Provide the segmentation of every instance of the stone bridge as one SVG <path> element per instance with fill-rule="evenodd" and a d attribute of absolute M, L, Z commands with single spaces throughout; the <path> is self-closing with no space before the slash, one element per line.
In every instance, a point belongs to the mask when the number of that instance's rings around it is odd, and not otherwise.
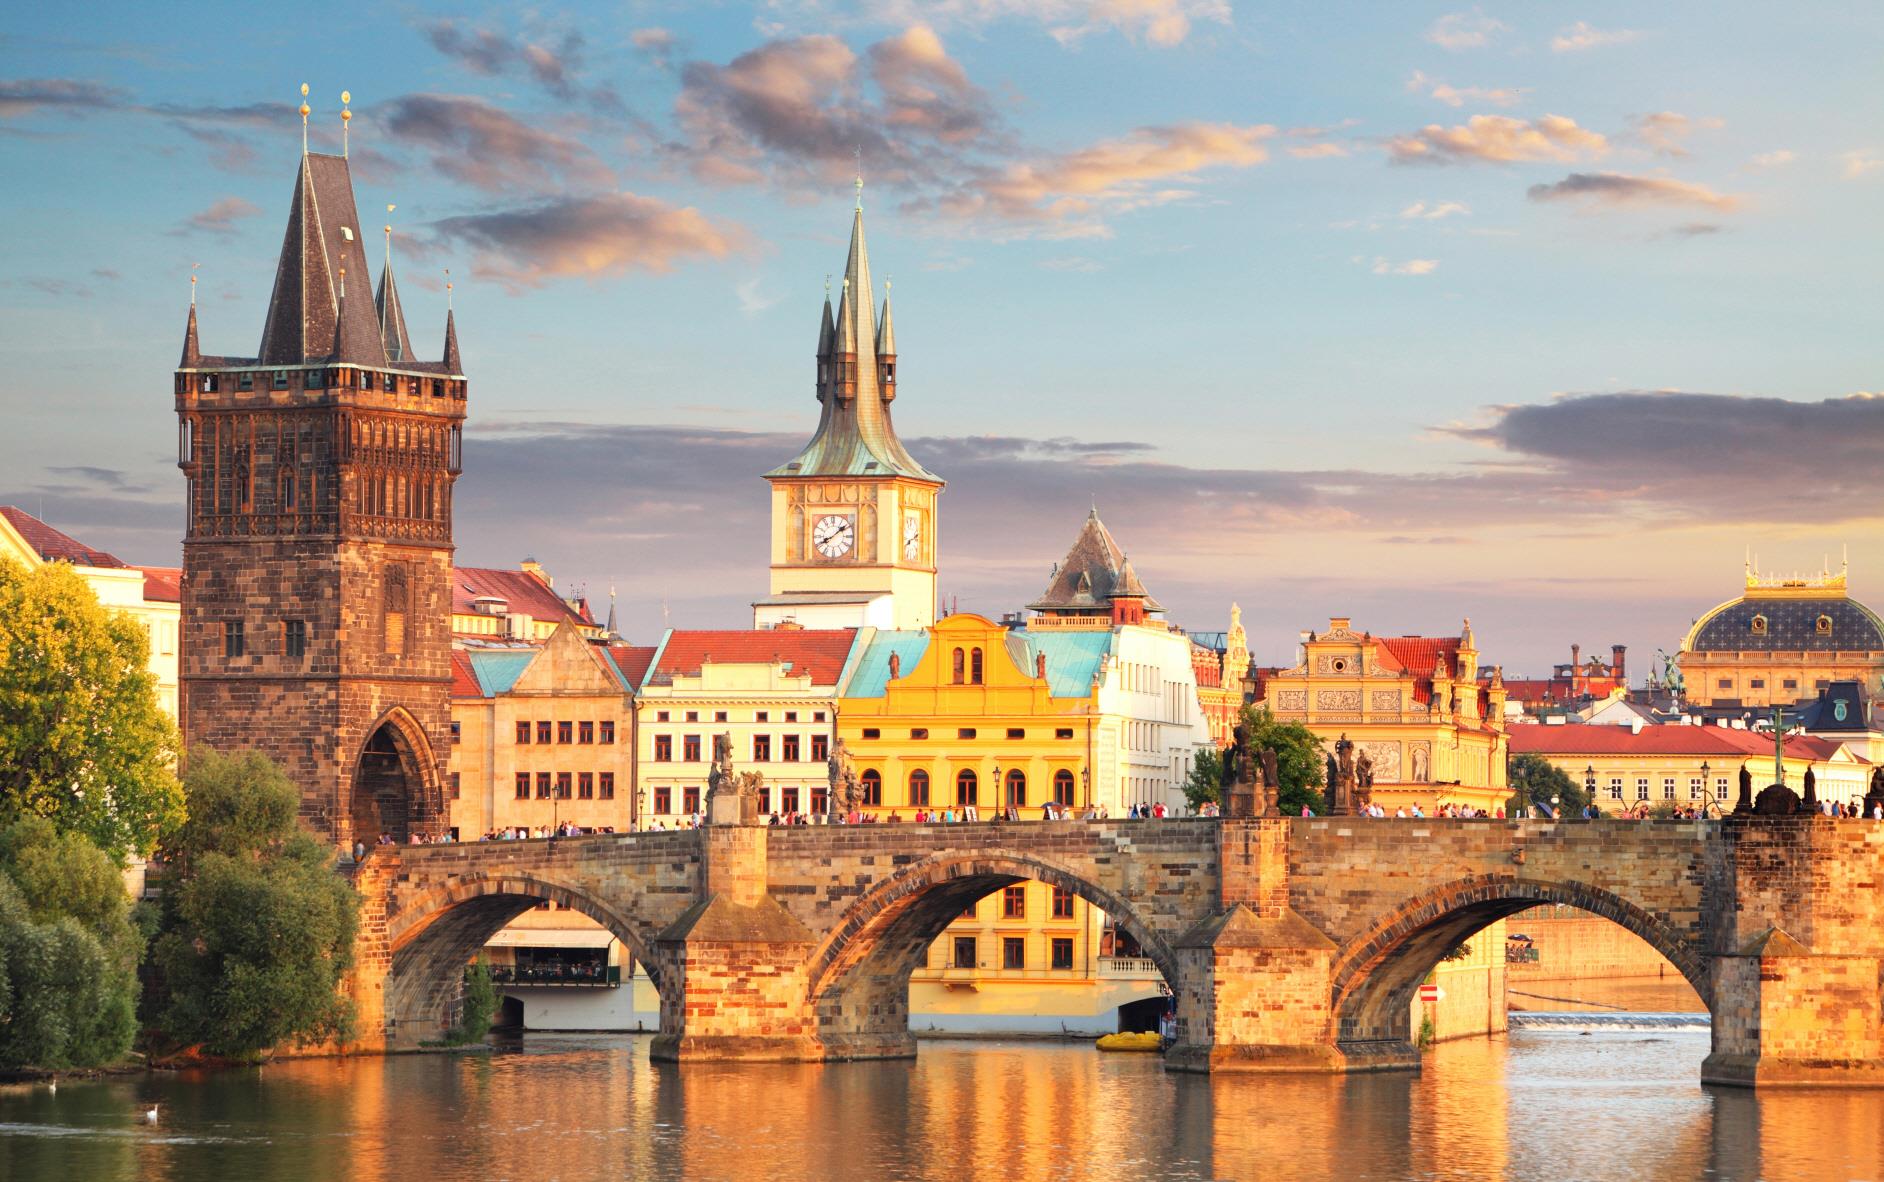
<path fill-rule="evenodd" d="M 1166 1064 L 1186 1070 L 1339 1071 L 1417 1066 L 1409 1015 L 1413 991 L 1446 951 L 1495 920 L 1540 903 L 1563 903 L 1606 917 L 1646 940 L 1679 968 L 1713 1013 L 1713 1048 L 1702 1078 L 1732 1084 L 1884 1083 L 1880 974 L 1884 969 L 1884 824 L 1824 819 L 1680 821 L 1463 821 L 1269 818 L 789 827 L 744 827 L 380 849 L 356 873 L 367 902 L 352 989 L 368 1049 L 397 1049 L 436 1037 L 455 1020 L 465 962 L 509 920 L 547 899 L 585 913 L 613 933 L 645 967 L 661 997 L 661 1030 L 651 1052 L 661 1059 L 831 1060 L 912 1056 L 907 984 L 930 944 L 971 901 L 1029 877 L 1069 889 L 1101 909 L 1136 937 L 1177 995 L 1178 1036 Z"/>

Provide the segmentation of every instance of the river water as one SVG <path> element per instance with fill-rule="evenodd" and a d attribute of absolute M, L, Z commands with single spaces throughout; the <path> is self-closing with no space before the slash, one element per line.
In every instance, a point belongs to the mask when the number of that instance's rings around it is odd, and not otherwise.
<path fill-rule="evenodd" d="M 1518 1030 L 1506 1037 L 1441 1044 L 1419 1074 L 1350 1077 L 1201 1077 L 1164 1073 L 1154 1056 L 1102 1054 L 1080 1044 L 926 1042 L 914 1063 L 670 1067 L 649 1062 L 645 1037 L 532 1036 L 489 1053 L 289 1062 L 248 1070 L 179 1074 L 0 1088 L 0 1178 L 60 1182 L 399 1179 L 403 1182 L 564 1182 L 578 1179 L 937 1180 L 1272 1178 L 1362 1180 L 1422 1178 L 1602 1179 L 1877 1178 L 1884 1170 L 1884 1093 L 1825 1091 L 1760 1094 L 1698 1085 L 1708 1033 L 1694 1029 Z M 159 1122 L 142 1121 L 156 1102 Z"/>

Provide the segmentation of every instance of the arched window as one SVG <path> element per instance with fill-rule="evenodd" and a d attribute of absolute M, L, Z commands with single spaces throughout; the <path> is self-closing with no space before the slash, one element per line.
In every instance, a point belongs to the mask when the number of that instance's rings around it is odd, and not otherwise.
<path fill-rule="evenodd" d="M 880 773 L 875 769 L 868 769 L 862 773 L 861 780 L 863 795 L 863 804 L 867 806 L 880 806 L 882 802 L 882 781 Z"/>
<path fill-rule="evenodd" d="M 978 780 L 975 771 L 968 769 L 963 769 L 956 778 L 956 805 L 973 807 L 977 805 Z"/>
<path fill-rule="evenodd" d="M 965 663 L 964 650 L 960 648 L 954 648 L 952 656 L 952 684 L 963 684 L 965 679 Z"/>
<path fill-rule="evenodd" d="M 970 661 L 970 683 L 978 685 L 983 684 L 983 655 L 980 647 L 972 649 Z"/>
<path fill-rule="evenodd" d="M 1006 788 L 1005 803 L 1012 807 L 1023 807 L 1026 803 L 1026 777 L 1022 770 L 1016 768 L 1010 770 L 1006 776 Z"/>
<path fill-rule="evenodd" d="M 908 803 L 913 807 L 927 807 L 930 803 L 930 777 L 926 770 L 918 769 L 910 772 L 908 786 Z"/>
<path fill-rule="evenodd" d="M 1056 772 L 1053 779 L 1053 794 L 1055 802 L 1060 805 L 1070 807 L 1074 805 L 1074 776 L 1070 770 L 1063 769 Z"/>

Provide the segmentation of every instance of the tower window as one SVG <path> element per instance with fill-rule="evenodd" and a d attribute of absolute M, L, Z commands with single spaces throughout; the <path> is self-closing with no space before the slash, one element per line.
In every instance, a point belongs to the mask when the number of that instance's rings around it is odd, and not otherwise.
<path fill-rule="evenodd" d="M 244 626 L 241 620 L 231 620 L 224 623 L 224 642 L 225 658 L 241 658 L 244 654 Z"/>
<path fill-rule="evenodd" d="M 952 654 L 952 684 L 963 684 L 965 680 L 965 657 L 964 650 L 960 648 L 955 648 Z"/>
<path fill-rule="evenodd" d="M 254 375 L 250 372 L 243 372 L 238 375 L 237 382 L 237 389 L 245 391 L 252 390 L 254 386 Z"/>
<path fill-rule="evenodd" d="M 396 393 L 398 388 L 398 378 L 389 372 L 383 376 L 383 392 Z"/>
<path fill-rule="evenodd" d="M 291 658 L 299 658 L 305 655 L 307 632 L 306 622 L 301 620 L 284 620 L 283 647 L 284 655 Z"/>
<path fill-rule="evenodd" d="M 283 390 L 287 389 L 289 384 L 288 373 L 286 370 L 277 370 L 272 372 L 271 387 L 278 390 Z"/>
<path fill-rule="evenodd" d="M 1750 631 L 1756 635 L 1765 635 L 1768 629 L 1768 623 L 1767 618 L 1763 615 L 1755 615 L 1750 622 Z"/>
<path fill-rule="evenodd" d="M 383 592 L 383 636 L 385 653 L 394 656 L 403 655 L 406 645 L 406 620 L 408 608 L 408 586 L 406 568 L 401 563 L 387 567 Z"/>
<path fill-rule="evenodd" d="M 970 658 L 970 680 L 972 684 L 979 685 L 983 684 L 983 654 L 981 648 L 977 647 L 972 650 Z"/>

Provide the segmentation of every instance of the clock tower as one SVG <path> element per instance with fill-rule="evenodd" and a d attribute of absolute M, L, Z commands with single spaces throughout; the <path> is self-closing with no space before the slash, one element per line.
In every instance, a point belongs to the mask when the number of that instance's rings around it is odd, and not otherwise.
<path fill-rule="evenodd" d="M 936 622 L 937 501 L 945 482 L 918 463 L 897 439 L 890 410 L 897 391 L 897 357 L 889 294 L 876 315 L 862 219 L 860 181 L 844 279 L 835 318 L 827 292 L 820 325 L 816 390 L 822 413 L 815 435 L 794 459 L 764 475 L 771 486 L 771 559 L 768 597 L 753 604 L 756 628 L 791 623 L 810 628 L 867 626 L 918 630 Z"/>

